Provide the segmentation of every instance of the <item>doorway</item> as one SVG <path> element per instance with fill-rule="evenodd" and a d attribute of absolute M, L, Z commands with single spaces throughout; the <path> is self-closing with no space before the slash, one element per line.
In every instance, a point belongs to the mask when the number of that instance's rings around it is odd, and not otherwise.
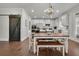
<path fill-rule="evenodd" d="M 9 41 L 20 41 L 20 29 L 21 25 L 20 27 L 21 21 L 21 16 L 17 15 L 10 15 L 9 18 Z"/>

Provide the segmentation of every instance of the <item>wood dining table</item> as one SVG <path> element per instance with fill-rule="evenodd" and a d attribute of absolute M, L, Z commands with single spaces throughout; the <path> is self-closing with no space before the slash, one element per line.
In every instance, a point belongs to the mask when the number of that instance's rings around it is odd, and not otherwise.
<path fill-rule="evenodd" d="M 56 40 L 62 39 L 60 40 L 64 39 L 64 42 L 65 52 L 68 53 L 68 41 L 69 35 L 66 35 L 62 33 L 36 33 L 34 34 L 33 43 L 34 41 L 33 48 L 34 55 L 36 52 L 36 41 L 39 39 L 49 39 L 47 40 L 54 39 L 58 39 Z"/>

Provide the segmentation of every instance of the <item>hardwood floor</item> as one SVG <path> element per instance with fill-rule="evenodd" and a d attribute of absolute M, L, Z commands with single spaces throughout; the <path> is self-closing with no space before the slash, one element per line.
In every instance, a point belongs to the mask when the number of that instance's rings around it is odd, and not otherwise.
<path fill-rule="evenodd" d="M 69 54 L 67 55 L 72 56 L 79 56 L 79 43 L 69 40 L 69 52 L 68 50 Z"/>
<path fill-rule="evenodd" d="M 28 44 L 27 46 L 28 43 L 26 39 L 24 42 L 9 42 L 11 43 L 7 42 L 0 42 L 0 55 L 7 56 L 23 56 L 21 55 L 25 56 L 23 55 L 28 55 Z"/>
<path fill-rule="evenodd" d="M 26 39 L 26 40 L 22 42 L 17 42 L 19 41 L 15 42 L 0 42 L 0 56 L 32 56 L 36 56 L 36 54 L 34 55 L 33 52 L 29 51 L 28 48 L 28 39 Z M 53 50 L 49 48 L 50 49 L 45 48 L 41 48 L 40 51 L 39 55 L 44 56 L 53 56 L 51 55 L 56 56 L 61 56 L 62 54 L 62 53 L 54 49 L 55 50 Z M 72 55 L 79 55 L 79 45 L 78 47 L 79 44 L 74 42 L 70 40 L 69 41 L 69 54 L 67 54 L 71 56 Z"/>

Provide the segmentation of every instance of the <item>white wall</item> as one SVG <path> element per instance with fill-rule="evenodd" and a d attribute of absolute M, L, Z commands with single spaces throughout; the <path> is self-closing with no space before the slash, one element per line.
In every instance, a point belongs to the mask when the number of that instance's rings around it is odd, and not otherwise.
<path fill-rule="evenodd" d="M 9 41 L 9 16 L 7 15 L 16 15 L 21 14 L 21 8 L 0 8 L 0 41 Z M 6 15 L 6 16 L 5 17 L 5 15 Z"/>
<path fill-rule="evenodd" d="M 32 30 L 29 30 L 29 21 L 31 20 L 30 17 L 29 17 L 24 9 L 22 9 L 22 13 L 21 24 L 21 41 L 22 41 L 28 37 L 29 37 L 29 35 L 30 33 L 28 32 Z"/>
<path fill-rule="evenodd" d="M 8 41 L 9 39 L 9 17 L 7 16 L 0 16 L 0 41 Z"/>
<path fill-rule="evenodd" d="M 70 28 L 70 33 L 72 34 L 70 34 L 72 38 L 77 38 L 75 37 L 76 27 L 76 15 L 75 14 L 79 12 L 79 7 L 77 7 L 75 8 L 69 12 L 69 20 L 70 24 L 69 22 Z"/>
<path fill-rule="evenodd" d="M 69 23 L 68 14 L 66 14 L 62 15 L 61 17 L 59 17 L 58 21 L 59 19 L 59 26 L 58 26 L 60 30 L 61 28 L 62 32 L 63 33 L 68 35 L 69 33 L 68 34 L 69 30 L 68 28 L 67 30 L 67 26 L 69 26 Z"/>
<path fill-rule="evenodd" d="M 76 24 L 75 19 L 76 21 L 76 15 L 75 15 L 78 11 L 79 13 L 79 6 L 77 6 L 73 8 L 65 13 L 63 13 L 63 15 L 61 17 L 65 15 L 68 15 L 67 19 L 66 17 L 67 23 L 69 20 L 69 33 L 70 37 L 75 38 L 75 30 Z M 62 22 L 65 24 L 66 24 L 66 21 Z M 60 18 L 60 17 L 59 16 L 59 18 Z"/>
<path fill-rule="evenodd" d="M 78 15 L 75 14 L 78 13 L 79 13 L 79 6 L 75 6 L 75 7 L 63 14 L 67 14 L 68 15 L 69 27 L 69 33 L 71 40 L 72 40 L 79 43 L 79 38 L 76 38 L 76 34 L 75 36 L 76 32 L 76 19 Z M 62 14 L 62 16 L 63 16 L 63 15 Z"/>
<path fill-rule="evenodd" d="M 9 16 L 7 15 L 21 15 L 22 16 L 21 19 L 21 41 L 22 41 L 28 37 L 29 35 L 29 30 L 30 32 L 29 28 L 29 24 L 28 26 L 29 20 L 31 20 L 31 18 L 27 15 L 26 11 L 23 10 L 25 9 L 19 8 L 0 8 L 0 41 L 9 41 Z M 27 20 L 26 26 L 27 25 L 26 27 L 25 25 L 25 20 Z M 6 15 L 8 16 L 3 16 Z"/>

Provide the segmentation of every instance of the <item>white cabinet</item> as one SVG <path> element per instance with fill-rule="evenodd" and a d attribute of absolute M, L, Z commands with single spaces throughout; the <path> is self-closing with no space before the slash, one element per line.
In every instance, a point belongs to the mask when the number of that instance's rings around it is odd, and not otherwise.
<path fill-rule="evenodd" d="M 59 23 L 58 28 L 63 31 L 61 32 L 65 34 L 70 34 L 68 33 L 69 29 L 69 22 L 68 15 L 67 14 L 63 15 L 63 16 L 59 18 Z"/>
<path fill-rule="evenodd" d="M 76 31 L 75 34 L 77 39 L 78 37 L 79 39 L 79 17 L 76 17 L 76 29 L 75 27 Z"/>

